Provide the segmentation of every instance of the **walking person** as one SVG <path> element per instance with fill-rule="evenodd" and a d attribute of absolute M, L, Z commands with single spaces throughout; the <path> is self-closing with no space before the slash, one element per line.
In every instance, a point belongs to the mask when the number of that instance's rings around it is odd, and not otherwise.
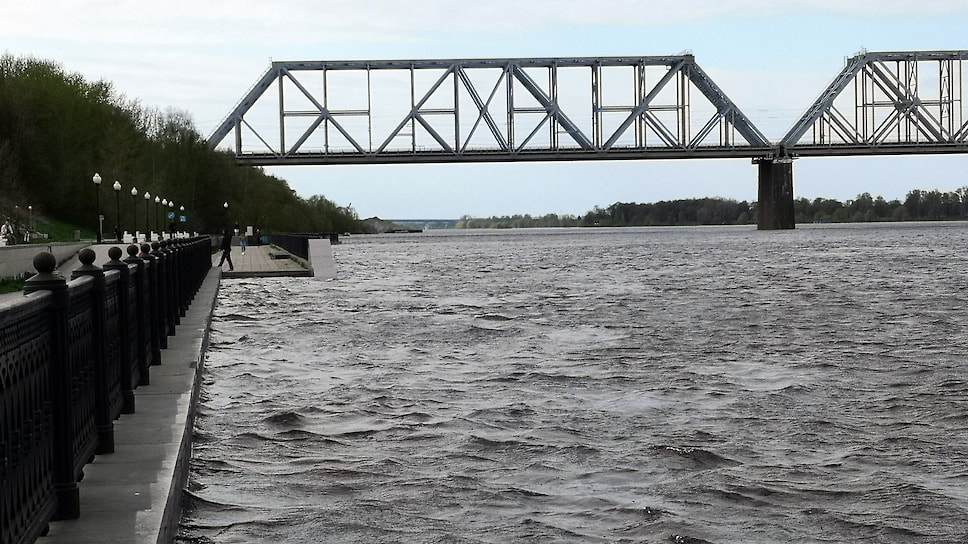
<path fill-rule="evenodd" d="M 219 265 L 220 269 L 227 260 L 230 267 L 230 271 L 234 271 L 234 266 L 231 259 L 232 231 L 228 229 L 225 229 L 220 246 L 221 251 L 222 249 L 222 254 Z"/>

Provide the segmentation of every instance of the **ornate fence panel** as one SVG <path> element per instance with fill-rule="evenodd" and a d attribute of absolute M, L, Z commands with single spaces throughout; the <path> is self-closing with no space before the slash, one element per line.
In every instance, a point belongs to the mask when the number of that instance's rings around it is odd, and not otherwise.
<path fill-rule="evenodd" d="M 0 303 L 0 419 L 0 541 L 6 543 L 32 539 L 40 535 L 54 514 L 56 503 L 53 487 L 50 383 L 51 337 L 48 315 L 50 295 L 36 298 L 26 303 L 19 301 L 16 305 Z"/>
<path fill-rule="evenodd" d="M 96 367 L 104 363 L 95 352 L 95 305 L 102 302 L 95 296 L 92 279 L 72 285 L 69 290 L 70 298 L 66 314 L 67 324 L 67 370 L 70 387 L 70 404 L 68 412 L 72 428 L 70 451 L 55 452 L 55 455 L 70 455 L 73 468 L 72 481 L 80 481 L 84 465 L 92 460 L 98 443 L 98 437 L 95 425 L 95 395 L 97 391 Z"/>
<path fill-rule="evenodd" d="M 106 277 L 104 299 L 104 324 L 106 331 L 110 331 L 105 337 L 105 351 L 106 363 L 103 367 L 104 381 L 108 388 L 106 392 L 108 415 L 112 421 L 121 415 L 123 406 L 120 380 L 123 348 L 122 333 L 127 323 L 122 314 L 122 305 L 120 273 Z"/>

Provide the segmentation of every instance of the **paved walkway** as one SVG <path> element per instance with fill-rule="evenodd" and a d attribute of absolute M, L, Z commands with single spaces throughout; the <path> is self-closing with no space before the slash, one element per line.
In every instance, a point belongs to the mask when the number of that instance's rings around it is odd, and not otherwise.
<path fill-rule="evenodd" d="M 278 277 L 311 276 L 312 272 L 309 268 L 283 250 L 273 246 L 262 245 L 258 246 L 249 246 L 243 254 L 240 247 L 234 245 L 230 254 L 234 267 L 234 271 L 229 270 L 228 261 L 222 265 L 223 277 L 228 278 L 251 277 Z M 213 254 L 212 260 L 213 266 L 218 266 L 223 254 L 219 251 Z"/>
<path fill-rule="evenodd" d="M 214 269 L 209 273 L 174 336 L 169 337 L 167 349 L 162 350 L 161 365 L 150 367 L 150 385 L 138 387 L 135 392 L 135 413 L 123 415 L 115 423 L 115 453 L 96 456 L 84 469 L 84 478 L 79 484 L 81 515 L 79 519 L 51 522 L 49 535 L 38 540 L 36 544 L 169 543 L 178 530 L 181 496 L 187 476 L 196 403 L 205 349 L 207 345 L 211 317 L 218 291 L 220 272 Z"/>

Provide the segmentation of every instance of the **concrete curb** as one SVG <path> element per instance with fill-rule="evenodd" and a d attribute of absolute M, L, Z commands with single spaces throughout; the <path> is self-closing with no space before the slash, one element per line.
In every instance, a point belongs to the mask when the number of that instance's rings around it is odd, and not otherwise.
<path fill-rule="evenodd" d="M 157 544 L 167 544 L 172 543 L 177 535 L 182 512 L 183 491 L 187 486 L 191 462 L 194 425 L 204 373 L 204 361 L 210 338 L 212 316 L 215 310 L 220 282 L 220 270 L 211 269 L 196 298 L 195 306 L 199 306 L 198 311 L 202 318 L 200 323 L 196 323 L 195 319 L 189 322 L 187 312 L 181 327 L 188 325 L 199 327 L 200 337 L 197 346 L 197 356 L 195 360 L 195 371 L 192 386 L 189 407 L 181 443 L 178 449 L 177 459 L 173 473 L 168 498 L 162 518 L 162 524 L 158 534 Z M 215 288 L 210 292 L 205 288 L 211 277 Z M 195 354 L 195 348 L 190 351 Z M 193 348 L 197 345 L 193 343 Z"/>

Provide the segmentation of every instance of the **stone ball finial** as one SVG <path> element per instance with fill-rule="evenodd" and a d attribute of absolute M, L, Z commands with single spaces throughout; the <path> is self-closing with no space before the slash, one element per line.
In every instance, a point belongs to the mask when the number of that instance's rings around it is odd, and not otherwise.
<path fill-rule="evenodd" d="M 56 269 L 56 258 L 49 252 L 40 252 L 33 259 L 33 265 L 39 274 L 50 274 Z"/>
<path fill-rule="evenodd" d="M 122 250 L 115 246 L 108 249 L 108 255 L 111 260 L 119 260 L 122 255 Z"/>
<path fill-rule="evenodd" d="M 130 257 L 134 257 L 138 255 L 139 251 L 139 247 L 136 245 L 132 244 L 128 246 L 127 245 L 126 252 Z"/>
<path fill-rule="evenodd" d="M 93 249 L 89 248 L 85 248 L 79 251 L 78 257 L 82 265 L 89 266 L 93 265 L 96 258 L 96 253 Z"/>
<path fill-rule="evenodd" d="M 57 264 L 55 256 L 48 252 L 40 252 L 33 259 L 34 268 L 37 270 L 37 274 L 26 280 L 23 291 L 25 295 L 43 290 L 62 291 L 67 290 L 67 280 L 62 276 L 54 272 Z"/>

